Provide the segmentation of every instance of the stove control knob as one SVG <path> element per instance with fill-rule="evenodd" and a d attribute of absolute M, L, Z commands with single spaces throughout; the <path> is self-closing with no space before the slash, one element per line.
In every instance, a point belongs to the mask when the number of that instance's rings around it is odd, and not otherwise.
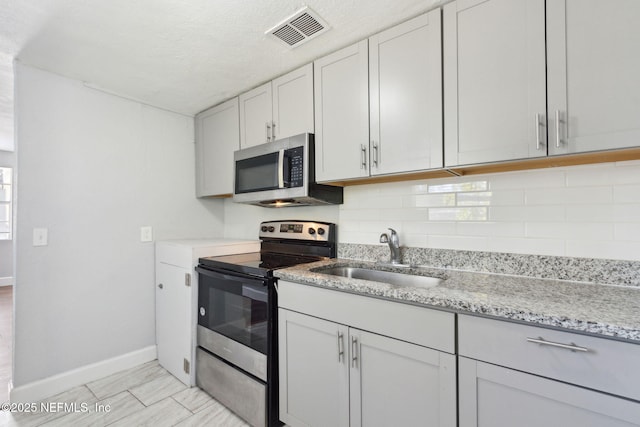
<path fill-rule="evenodd" d="M 325 233 L 325 229 L 321 228 L 317 228 L 319 229 L 317 231 L 318 235 L 324 235 Z"/>
<path fill-rule="evenodd" d="M 275 231 L 275 227 L 273 226 L 269 226 L 268 229 L 269 232 L 273 232 Z"/>
<path fill-rule="evenodd" d="M 314 235 L 316 232 L 317 231 L 313 228 L 309 228 L 308 231 L 308 232 L 310 235 Z"/>
<path fill-rule="evenodd" d="M 261 229 L 262 232 L 267 232 L 268 229 L 267 226 L 262 226 Z"/>

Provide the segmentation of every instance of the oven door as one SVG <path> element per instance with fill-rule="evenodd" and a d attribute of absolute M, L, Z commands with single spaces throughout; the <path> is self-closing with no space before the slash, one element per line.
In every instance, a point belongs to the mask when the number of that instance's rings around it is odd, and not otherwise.
<path fill-rule="evenodd" d="M 199 274 L 198 317 L 198 345 L 266 382 L 267 368 L 267 354 L 269 346 L 270 328 L 269 279 L 249 276 L 206 268 L 195 267 Z"/>

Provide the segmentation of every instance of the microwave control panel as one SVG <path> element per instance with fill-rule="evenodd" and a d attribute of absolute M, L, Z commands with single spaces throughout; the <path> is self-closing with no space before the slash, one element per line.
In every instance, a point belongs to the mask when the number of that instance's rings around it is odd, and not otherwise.
<path fill-rule="evenodd" d="M 304 148 L 305 147 L 301 146 L 286 150 L 286 157 L 288 160 L 289 169 L 288 174 L 284 174 L 289 177 L 289 183 L 288 187 L 302 187 L 304 184 L 304 168 L 303 164 Z"/>

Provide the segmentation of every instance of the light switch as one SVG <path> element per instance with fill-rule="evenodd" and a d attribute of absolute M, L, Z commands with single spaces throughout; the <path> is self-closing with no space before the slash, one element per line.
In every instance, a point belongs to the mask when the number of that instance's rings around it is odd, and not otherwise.
<path fill-rule="evenodd" d="M 151 226 L 144 226 L 140 228 L 140 238 L 141 242 L 151 242 L 153 241 L 153 237 L 152 228 Z"/>
<path fill-rule="evenodd" d="M 33 231 L 33 246 L 47 246 L 48 244 L 48 229 L 46 228 L 34 228 Z"/>

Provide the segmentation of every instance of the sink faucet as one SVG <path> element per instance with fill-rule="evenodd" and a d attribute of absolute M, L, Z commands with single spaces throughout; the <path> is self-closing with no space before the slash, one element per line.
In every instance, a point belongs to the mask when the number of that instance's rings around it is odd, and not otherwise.
<path fill-rule="evenodd" d="M 399 239 L 398 235 L 394 229 L 390 228 L 388 229 L 392 232 L 390 238 L 386 233 L 380 234 L 380 243 L 388 243 L 390 250 L 390 260 L 391 264 L 401 264 Z"/>

